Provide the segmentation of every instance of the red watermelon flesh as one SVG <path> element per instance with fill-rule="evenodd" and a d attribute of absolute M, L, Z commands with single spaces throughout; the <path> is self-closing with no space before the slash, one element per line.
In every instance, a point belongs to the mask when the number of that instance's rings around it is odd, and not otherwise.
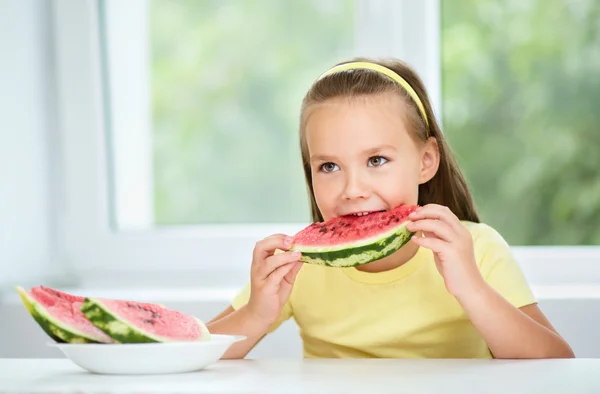
<path fill-rule="evenodd" d="M 99 304 L 101 304 L 103 309 L 110 312 L 114 317 L 124 322 L 133 329 L 148 335 L 160 341 L 194 341 L 206 339 L 210 335 L 203 323 L 194 317 L 177 311 L 171 310 L 156 304 L 145 304 L 128 301 L 115 300 L 109 299 L 94 299 Z"/>
<path fill-rule="evenodd" d="M 38 287 L 31 290 L 38 292 L 42 291 L 52 296 L 68 302 L 78 302 L 82 303 L 85 301 L 85 297 L 81 296 L 74 295 L 60 291 L 58 290 L 43 286 Z"/>
<path fill-rule="evenodd" d="M 38 287 L 31 290 L 38 292 L 44 292 L 51 296 L 67 302 L 74 303 L 79 303 L 76 305 L 79 309 L 84 301 L 85 302 L 86 297 L 82 296 L 75 295 L 64 292 L 51 288 L 43 286 Z M 139 305 L 158 305 L 163 308 L 164 306 L 158 304 L 146 303 L 134 301 L 127 301 Z"/>

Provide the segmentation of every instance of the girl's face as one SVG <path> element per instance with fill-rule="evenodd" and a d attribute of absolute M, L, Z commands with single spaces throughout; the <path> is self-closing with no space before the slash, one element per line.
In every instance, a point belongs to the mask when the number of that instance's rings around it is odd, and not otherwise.
<path fill-rule="evenodd" d="M 435 175 L 439 162 L 439 153 L 436 141 L 433 137 L 425 143 L 415 141 L 410 135 L 405 118 L 405 105 L 400 97 L 390 92 L 379 95 L 331 99 L 310 109 L 305 130 L 316 202 L 325 220 L 344 215 L 385 210 L 389 210 L 401 204 L 416 205 L 418 200 L 418 185 L 428 181 Z"/>

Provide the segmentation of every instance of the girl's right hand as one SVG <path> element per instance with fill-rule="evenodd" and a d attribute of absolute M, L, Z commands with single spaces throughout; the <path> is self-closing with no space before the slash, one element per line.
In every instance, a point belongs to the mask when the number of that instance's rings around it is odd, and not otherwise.
<path fill-rule="evenodd" d="M 301 256 L 300 252 L 291 252 L 287 251 L 292 246 L 292 238 L 283 234 L 275 234 L 256 243 L 253 253 L 253 259 L 251 269 L 251 294 L 247 307 L 254 318 L 264 323 L 273 324 L 279 316 L 282 308 L 288 299 L 297 275 L 302 265 L 298 260 Z M 274 254 L 277 248 L 286 252 Z"/>

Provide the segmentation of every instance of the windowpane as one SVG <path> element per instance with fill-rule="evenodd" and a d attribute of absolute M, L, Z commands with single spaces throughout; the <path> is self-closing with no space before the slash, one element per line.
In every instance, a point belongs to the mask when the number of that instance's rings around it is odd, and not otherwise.
<path fill-rule="evenodd" d="M 115 221 L 119 228 L 135 226 L 228 223 L 308 222 L 309 208 L 298 146 L 298 116 L 303 95 L 317 76 L 333 64 L 354 54 L 354 0 L 253 1 L 135 0 L 126 3 L 104 0 L 105 78 L 109 81 L 108 99 L 114 191 Z"/>
<path fill-rule="evenodd" d="M 353 14 L 352 1 L 210 1 L 152 0 L 150 8 L 154 186 L 155 218 L 157 224 L 245 222 L 303 222 L 308 220 L 308 205 L 297 145 L 298 112 L 303 94 L 317 75 L 352 49 Z"/>
<path fill-rule="evenodd" d="M 441 1 L 442 74 L 443 116 L 444 129 L 468 178 L 484 221 L 496 227 L 513 245 L 600 244 L 600 55 L 600 4 L 597 0 L 561 1 L 529 0 L 458 0 L 450 2 Z"/>

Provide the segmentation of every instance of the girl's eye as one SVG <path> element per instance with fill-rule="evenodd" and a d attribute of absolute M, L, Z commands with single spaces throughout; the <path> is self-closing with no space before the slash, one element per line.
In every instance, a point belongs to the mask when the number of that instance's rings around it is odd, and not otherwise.
<path fill-rule="evenodd" d="M 389 160 L 384 157 L 380 156 L 375 156 L 370 158 L 369 157 L 368 165 L 374 167 L 381 166 L 384 164 Z"/>
<path fill-rule="evenodd" d="M 339 168 L 338 167 L 335 163 L 329 162 L 322 164 L 320 168 L 323 172 L 327 173 L 335 171 Z"/>

